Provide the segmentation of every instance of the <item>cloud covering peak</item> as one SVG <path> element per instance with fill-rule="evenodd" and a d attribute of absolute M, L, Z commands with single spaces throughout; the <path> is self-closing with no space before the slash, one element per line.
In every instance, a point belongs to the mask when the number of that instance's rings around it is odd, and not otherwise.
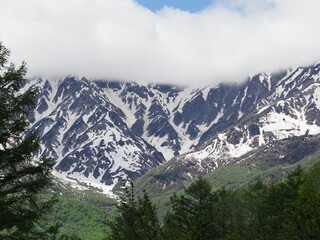
<path fill-rule="evenodd" d="M 23 60 L 27 62 L 30 76 L 42 76 L 50 78 L 63 77 L 67 75 L 85 76 L 89 78 L 112 79 L 150 83 L 155 82 L 185 84 L 204 84 L 243 80 L 246 75 L 264 71 L 274 71 L 292 66 L 307 65 L 320 60 L 320 13 L 320 0 L 221 0 L 201 12 L 193 13 L 166 7 L 155 13 L 141 6 L 132 0 L 0 0 L 0 40 L 11 50 L 14 61 L 19 62 Z"/>

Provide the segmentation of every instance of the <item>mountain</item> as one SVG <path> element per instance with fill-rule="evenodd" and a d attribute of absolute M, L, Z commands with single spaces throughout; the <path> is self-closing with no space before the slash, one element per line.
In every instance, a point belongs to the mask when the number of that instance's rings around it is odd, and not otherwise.
<path fill-rule="evenodd" d="M 314 66 L 305 68 L 299 68 L 272 75 L 261 74 L 250 79 L 240 90 L 240 94 L 234 98 L 233 106 L 236 106 L 232 112 L 239 117 L 234 121 L 225 118 L 225 124 L 229 126 L 222 129 L 217 124 L 211 127 L 202 137 L 199 142 L 197 151 L 179 157 L 179 161 L 188 165 L 188 162 L 197 162 L 198 166 L 198 174 L 202 175 L 208 173 L 222 165 L 229 164 L 245 154 L 262 146 L 297 136 L 306 136 L 319 134 L 320 130 L 319 111 L 320 107 L 319 88 L 320 78 L 319 64 Z"/>
<path fill-rule="evenodd" d="M 108 186 L 116 184 L 118 178 L 134 178 L 142 174 L 151 168 L 163 163 L 165 160 L 162 154 L 140 137 L 133 133 L 126 123 L 127 118 L 121 109 L 111 103 L 104 91 L 93 82 L 86 79 L 67 78 L 60 82 L 51 82 L 38 79 L 36 84 L 40 87 L 41 92 L 39 96 L 37 108 L 32 118 L 34 122 L 32 129 L 37 131 L 41 137 L 41 147 L 40 154 L 44 154 L 57 160 L 55 172 L 59 177 L 78 180 L 86 182 L 90 185 L 99 187 L 103 186 L 103 191 L 109 192 Z"/>
<path fill-rule="evenodd" d="M 84 182 L 103 189 L 108 193 L 122 179 L 135 179 L 149 170 L 165 163 L 168 168 L 175 168 L 168 161 L 173 157 L 178 162 L 182 170 L 190 179 L 209 173 L 221 166 L 232 163 L 249 152 L 276 141 L 298 136 L 314 135 L 320 133 L 320 81 L 319 64 L 307 67 L 301 67 L 271 74 L 263 73 L 252 76 L 240 84 L 225 84 L 196 88 L 180 86 L 153 84 L 146 85 L 136 83 L 120 82 L 71 77 L 59 80 L 32 79 L 25 88 L 36 84 L 40 89 L 37 108 L 31 118 L 33 123 L 32 129 L 37 131 L 41 137 L 41 147 L 40 154 L 45 154 L 57 160 L 55 174 L 66 179 Z"/>

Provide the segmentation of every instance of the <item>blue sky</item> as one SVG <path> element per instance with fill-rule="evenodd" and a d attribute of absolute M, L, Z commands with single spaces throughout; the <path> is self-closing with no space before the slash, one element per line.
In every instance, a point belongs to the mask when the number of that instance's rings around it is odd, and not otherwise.
<path fill-rule="evenodd" d="M 162 7 L 166 6 L 175 8 L 191 12 L 198 12 L 212 4 L 211 3 L 215 0 L 135 0 L 141 5 L 142 5 L 151 10 L 154 11 L 160 10 Z"/>

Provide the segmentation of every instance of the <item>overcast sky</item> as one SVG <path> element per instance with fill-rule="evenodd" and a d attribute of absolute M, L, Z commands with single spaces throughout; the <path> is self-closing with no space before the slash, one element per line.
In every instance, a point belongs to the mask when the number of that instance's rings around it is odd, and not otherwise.
<path fill-rule="evenodd" d="M 0 39 L 12 52 L 12 60 L 18 63 L 25 59 L 28 66 L 28 77 L 41 76 L 49 78 L 63 77 L 67 75 L 85 76 L 89 78 L 97 78 L 144 82 L 149 83 L 156 82 L 186 84 L 214 84 L 225 81 L 241 81 L 248 75 L 264 71 L 275 71 L 292 66 L 301 66 L 311 64 L 320 60 L 320 0 L 217 0 L 206 8 L 197 12 L 190 12 L 171 7 L 164 7 L 158 11 L 152 11 L 132 0 L 0 0 Z"/>

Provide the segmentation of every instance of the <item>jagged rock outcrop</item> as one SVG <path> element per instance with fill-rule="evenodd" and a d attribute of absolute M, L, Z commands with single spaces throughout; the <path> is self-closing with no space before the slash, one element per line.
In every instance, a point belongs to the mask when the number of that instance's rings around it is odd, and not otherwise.
<path fill-rule="evenodd" d="M 208 86 L 201 88 L 151 84 L 145 85 L 134 83 L 109 81 L 70 77 L 59 81 L 51 81 L 40 79 L 31 80 L 29 85 L 36 84 L 40 89 L 37 108 L 33 116 L 33 129 L 38 131 L 41 137 L 41 152 L 57 160 L 56 174 L 97 184 L 101 183 L 111 187 L 121 179 L 134 179 L 150 169 L 160 165 L 174 157 L 186 165 L 184 172 L 188 172 L 188 165 L 198 168 L 199 173 L 209 172 L 222 165 L 228 163 L 252 150 L 278 140 L 285 139 L 296 136 L 320 134 L 320 81 L 319 64 L 309 67 L 293 69 L 274 74 L 261 73 L 249 78 L 241 84 L 231 85 Z"/>

